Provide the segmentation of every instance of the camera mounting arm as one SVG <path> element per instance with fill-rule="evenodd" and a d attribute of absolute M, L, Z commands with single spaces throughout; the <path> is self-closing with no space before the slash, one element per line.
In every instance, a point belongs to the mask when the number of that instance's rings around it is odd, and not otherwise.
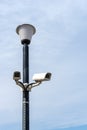
<path fill-rule="evenodd" d="M 41 82 L 30 83 L 30 84 L 25 83 L 25 84 L 17 80 L 15 80 L 16 84 L 19 86 L 24 90 L 31 91 L 32 88 L 37 86 L 41 84 Z"/>
<path fill-rule="evenodd" d="M 32 88 L 40 85 L 42 83 L 40 82 L 34 82 L 36 83 L 31 83 L 28 85 L 27 85 L 26 89 L 30 91 L 31 91 Z"/>
<path fill-rule="evenodd" d="M 17 80 L 15 80 L 16 84 L 22 88 L 24 91 L 25 89 L 25 85 L 21 82 Z"/>

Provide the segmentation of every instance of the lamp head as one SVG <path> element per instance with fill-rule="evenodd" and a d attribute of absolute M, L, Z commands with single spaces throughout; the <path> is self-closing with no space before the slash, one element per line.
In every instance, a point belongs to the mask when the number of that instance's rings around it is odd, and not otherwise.
<path fill-rule="evenodd" d="M 16 29 L 17 34 L 20 35 L 21 43 L 24 44 L 24 43 L 29 44 L 31 41 L 33 35 L 35 34 L 36 30 L 34 26 L 29 24 L 21 24 L 23 25 L 19 25 Z"/>

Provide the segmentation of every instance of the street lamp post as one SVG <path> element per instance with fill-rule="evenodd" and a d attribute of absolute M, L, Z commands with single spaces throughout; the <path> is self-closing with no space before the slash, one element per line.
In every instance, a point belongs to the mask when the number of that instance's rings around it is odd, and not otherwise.
<path fill-rule="evenodd" d="M 23 82 L 24 84 L 28 84 L 29 82 L 29 49 L 28 45 L 30 44 L 32 36 L 35 32 L 36 31 L 34 27 L 31 25 L 27 24 L 23 24 L 23 25 L 18 26 L 16 30 L 16 32 L 20 35 L 21 41 L 21 42 L 23 45 Z M 23 113 L 22 119 L 23 117 L 22 122 L 23 127 L 22 125 L 23 130 L 29 130 L 29 90 L 26 89 L 26 86 L 25 89 L 23 91 L 23 102 L 22 100 L 23 106 L 22 104 L 23 108 L 22 107 L 23 111 L 22 113 Z"/>
<path fill-rule="evenodd" d="M 16 84 L 20 86 L 22 89 L 23 93 L 22 106 L 23 106 L 22 111 L 22 130 L 30 130 L 29 125 L 30 127 L 29 120 L 29 93 L 33 87 L 37 86 L 43 82 L 41 81 L 47 81 L 51 79 L 51 73 L 48 72 L 48 73 L 35 74 L 33 77 L 33 80 L 36 82 L 32 83 L 29 83 L 29 45 L 31 41 L 33 33 L 34 35 L 36 31 L 35 27 L 29 24 L 22 24 L 24 25 L 19 25 L 16 30 L 17 34 L 20 35 L 21 42 L 23 46 L 23 82 L 19 81 L 21 79 L 21 75 L 19 71 L 15 71 L 13 75 L 13 79 L 15 80 Z"/>

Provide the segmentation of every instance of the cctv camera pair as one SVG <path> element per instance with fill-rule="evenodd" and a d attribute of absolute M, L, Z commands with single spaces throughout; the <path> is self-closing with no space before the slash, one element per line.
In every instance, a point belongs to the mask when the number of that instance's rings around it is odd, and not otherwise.
<path fill-rule="evenodd" d="M 32 79 L 36 82 L 49 81 L 51 78 L 51 73 L 47 72 L 48 73 L 44 73 L 34 74 Z M 13 78 L 16 82 L 17 81 L 21 79 L 21 75 L 19 71 L 16 71 L 15 73 L 14 71 Z"/>
<path fill-rule="evenodd" d="M 49 81 L 51 78 L 51 73 L 47 72 L 49 73 L 44 73 L 34 74 L 32 79 L 36 82 L 32 83 L 28 84 L 30 83 L 23 83 L 19 81 L 21 79 L 21 75 L 19 71 L 16 71 L 15 73 L 14 71 L 13 78 L 18 86 L 20 86 L 22 88 L 23 92 L 24 90 L 31 91 L 32 88 L 37 86 L 41 84 L 43 80 L 44 81 Z"/>

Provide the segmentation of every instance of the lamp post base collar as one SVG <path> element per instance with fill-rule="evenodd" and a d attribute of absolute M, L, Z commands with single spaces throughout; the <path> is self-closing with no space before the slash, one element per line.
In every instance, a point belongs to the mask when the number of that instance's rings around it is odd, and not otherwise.
<path fill-rule="evenodd" d="M 30 44 L 30 40 L 26 39 L 22 39 L 24 40 L 21 40 L 21 42 L 23 45 L 26 44 Z"/>

